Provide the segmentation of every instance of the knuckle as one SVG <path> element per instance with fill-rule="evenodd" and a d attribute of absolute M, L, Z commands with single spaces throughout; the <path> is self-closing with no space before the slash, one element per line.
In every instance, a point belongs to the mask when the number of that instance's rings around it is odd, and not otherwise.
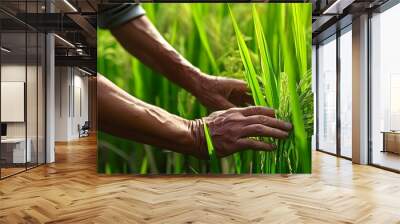
<path fill-rule="evenodd" d="M 225 111 L 229 113 L 233 113 L 237 112 L 237 109 L 236 108 L 230 108 Z"/>
<path fill-rule="evenodd" d="M 277 119 L 273 119 L 272 121 L 272 125 L 275 127 L 280 127 L 284 124 L 282 122 Z"/>
<path fill-rule="evenodd" d="M 261 148 L 259 146 L 259 142 L 255 141 L 251 141 L 248 143 L 251 148 L 257 149 Z"/>
<path fill-rule="evenodd" d="M 250 107 L 252 108 L 250 109 L 253 114 L 258 114 L 259 112 L 259 107 L 255 106 L 254 107 Z"/>
<path fill-rule="evenodd" d="M 228 121 L 226 122 L 235 123 L 240 122 L 244 119 L 243 118 L 240 114 L 236 113 L 234 115 L 233 113 L 230 117 L 229 115 L 226 120 Z"/>
<path fill-rule="evenodd" d="M 256 124 L 254 127 L 254 131 L 258 134 L 262 133 L 263 131 L 264 133 L 265 127 L 264 126 L 260 124 Z"/>
<path fill-rule="evenodd" d="M 270 125 L 270 118 L 264 116 L 260 116 L 259 119 L 259 123 L 268 125 L 269 123 Z"/>

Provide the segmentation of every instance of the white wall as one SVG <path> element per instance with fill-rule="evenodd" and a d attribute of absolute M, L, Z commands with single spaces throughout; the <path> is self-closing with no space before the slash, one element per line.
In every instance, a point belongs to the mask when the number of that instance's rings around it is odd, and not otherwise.
<path fill-rule="evenodd" d="M 1 81 L 12 81 L 25 82 L 25 75 L 26 73 L 25 68 L 26 70 L 25 65 L 20 65 L 16 64 L 14 65 L 8 64 L 10 65 L 2 65 L 1 68 Z M 7 123 L 7 137 L 25 137 L 25 123 L 23 122 L 14 122 L 10 123 Z M 7 108 L 1 108 L 1 110 L 5 110 Z"/>
<path fill-rule="evenodd" d="M 26 82 L 25 78 L 26 74 L 26 69 L 25 65 L 11 64 L 6 64 L 1 66 L 1 82 Z M 7 122 L 7 137 L 25 137 L 25 122 Z M 31 102 L 34 101 L 33 98 L 36 98 L 36 89 L 28 88 L 27 97 L 28 97 L 27 102 Z M 28 74 L 36 73 L 36 67 L 28 66 L 27 68 Z M 28 122 L 35 120 L 36 124 L 36 113 L 33 117 L 29 116 L 34 114 L 28 112 Z M 35 81 L 30 79 L 28 84 L 36 86 L 36 80 L 33 84 L 32 82 Z M 28 125 L 28 128 L 34 126 L 32 125 Z M 1 108 L 1 110 L 6 110 L 6 108 Z M 30 106 L 33 106 L 36 108 L 36 104 Z"/>
<path fill-rule="evenodd" d="M 71 135 L 75 138 L 79 136 L 78 128 L 78 124 L 82 126 L 86 120 L 87 122 L 88 120 L 88 78 L 85 76 L 81 76 L 84 74 L 80 72 L 81 71 L 75 69 L 74 73 L 73 92 L 74 96 L 71 97 L 75 100 L 74 101 L 73 103 L 74 107 L 72 110 L 72 115 L 73 119 L 71 120 L 71 124 L 72 128 L 71 131 Z"/>
<path fill-rule="evenodd" d="M 21 65 L 15 64 L 14 65 L 11 64 L 7 65 L 2 65 L 1 68 L 1 81 L 4 82 L 18 81 L 19 82 L 25 82 L 25 75 L 26 73 L 25 68 L 26 70 L 25 65 Z M 7 133 L 8 137 L 25 137 L 25 126 L 24 122 L 15 122 L 11 123 L 7 123 Z M 5 110 L 7 108 L 1 108 L 1 110 Z"/>
<path fill-rule="evenodd" d="M 69 98 L 68 93 L 69 89 L 69 68 L 65 67 L 56 67 L 55 70 L 55 141 L 67 141 L 68 139 L 69 126 L 68 124 L 69 110 L 68 112 L 69 107 L 68 102 Z"/>
<path fill-rule="evenodd" d="M 25 100 L 25 82 L 7 82 L 1 81 L 1 108 L 4 108 L 4 110 L 1 110 L 1 122 L 24 122 L 25 120 L 24 116 Z"/>
<path fill-rule="evenodd" d="M 26 135 L 29 140 L 31 151 L 32 161 L 36 162 L 37 157 L 39 160 L 38 163 L 44 163 L 44 152 L 45 148 L 44 135 L 45 133 L 44 128 L 45 124 L 44 115 L 44 86 L 42 68 L 40 67 L 28 65 L 26 68 L 25 64 L 3 64 L 1 67 L 1 82 L 24 82 L 26 85 L 26 108 L 25 105 L 21 108 L 21 113 L 27 114 L 26 121 L 18 122 L 6 122 L 7 126 L 7 138 L 25 138 Z M 1 107 L 1 111 L 10 110 L 10 108 Z M 7 97 L 2 94 L 2 98 Z M 38 157 L 36 152 L 39 153 Z M 12 113 L 14 111 L 8 111 Z"/>
<path fill-rule="evenodd" d="M 70 141 L 79 138 L 78 125 L 83 125 L 85 121 L 88 121 L 88 78 L 81 72 L 78 69 L 70 67 L 56 67 L 56 81 L 55 104 L 55 122 L 56 124 L 55 141 Z"/>

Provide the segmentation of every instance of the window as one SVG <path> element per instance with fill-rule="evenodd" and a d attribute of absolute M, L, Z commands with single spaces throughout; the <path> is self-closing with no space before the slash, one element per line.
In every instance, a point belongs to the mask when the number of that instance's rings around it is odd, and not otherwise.
<path fill-rule="evenodd" d="M 386 167 L 391 169 L 400 170 L 400 102 L 399 98 L 400 94 L 400 68 L 399 57 L 400 47 L 399 43 L 400 35 L 400 30 L 396 28 L 400 19 L 400 5 L 397 5 L 381 13 L 373 15 L 371 19 L 371 98 L 370 97 L 371 111 L 370 117 L 371 121 L 371 139 L 372 143 L 371 154 L 371 162 L 376 165 Z"/>
<path fill-rule="evenodd" d="M 317 49 L 315 45 L 313 45 L 312 48 L 312 90 L 314 94 L 313 101 L 314 99 L 314 117 L 316 117 L 317 113 L 317 89 L 316 91 L 317 85 L 317 74 L 316 70 L 317 66 Z M 312 150 L 316 150 L 317 148 L 317 143 L 316 139 L 317 135 L 317 122 L 315 118 L 314 121 L 314 132 L 312 138 Z"/>
<path fill-rule="evenodd" d="M 336 78 L 337 74 L 336 69 L 336 36 L 333 36 L 324 43 L 320 44 L 318 50 L 318 98 L 318 143 L 317 147 L 320 150 L 332 153 L 336 153 Z"/>
<path fill-rule="evenodd" d="M 345 157 L 352 158 L 352 38 L 351 25 L 342 31 L 340 38 L 340 155 Z"/>
<path fill-rule="evenodd" d="M 45 35 L 35 28 L 29 26 L 11 14 L 5 13 L 1 10 L 0 17 L 4 20 L 0 25 L 0 45 L 1 49 L 0 56 L 0 93 L 1 91 L 0 104 L 1 141 L 0 148 L 0 178 L 4 178 L 11 175 L 18 173 L 45 163 L 45 70 L 44 68 L 46 55 L 45 52 Z M 0 0 L 0 7 L 7 9 L 15 9 L 11 6 L 17 5 L 21 13 L 20 16 L 25 12 L 30 13 L 36 13 L 41 12 L 44 1 L 36 1 L 32 2 L 22 1 L 17 2 L 13 1 L 4 2 Z"/>

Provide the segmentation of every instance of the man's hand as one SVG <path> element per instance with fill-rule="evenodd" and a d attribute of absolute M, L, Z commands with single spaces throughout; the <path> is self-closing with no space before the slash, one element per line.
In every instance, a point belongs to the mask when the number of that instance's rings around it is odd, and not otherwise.
<path fill-rule="evenodd" d="M 223 157 L 242 150 L 250 149 L 267 151 L 273 150 L 275 146 L 250 137 L 257 137 L 262 136 L 276 138 L 286 138 L 291 128 L 291 124 L 275 118 L 274 110 L 264 107 L 258 107 L 254 106 L 242 108 L 232 108 L 227 110 L 217 111 L 202 119 L 190 120 L 185 119 L 172 114 L 158 107 L 146 103 L 135 98 L 121 89 L 104 77 L 99 74 L 97 79 L 99 95 L 98 101 L 99 109 L 99 130 L 121 137 L 171 150 L 204 159 L 208 159 L 208 153 L 203 126 L 204 122 L 208 126 L 214 147 L 218 156 Z"/>
<path fill-rule="evenodd" d="M 212 110 L 221 110 L 230 108 L 236 106 L 245 106 L 252 103 L 252 99 L 247 93 L 248 90 L 245 82 L 238 80 L 220 77 L 212 76 L 202 73 L 199 69 L 194 66 L 174 49 L 160 34 L 146 16 L 142 16 L 114 28 L 111 30 L 113 34 L 118 40 L 131 54 L 135 56 L 148 66 L 163 75 L 170 80 L 190 92 L 199 99 L 203 105 Z"/>
<path fill-rule="evenodd" d="M 202 104 L 208 108 L 212 110 L 222 110 L 240 106 L 247 106 L 253 103 L 252 97 L 248 93 L 248 89 L 247 84 L 243 81 L 229 78 L 212 76 L 208 75 L 202 74 L 199 79 L 196 89 L 193 93 Z"/>
<path fill-rule="evenodd" d="M 222 157 L 244 150 L 249 149 L 264 151 L 269 151 L 274 150 L 277 146 L 249 137 L 269 137 L 281 139 L 288 137 L 288 132 L 292 129 L 292 125 L 289 123 L 275 118 L 274 110 L 264 107 L 250 106 L 252 107 L 238 108 L 232 108 L 227 110 L 219 111 L 213 113 L 207 117 L 203 118 L 203 122 L 206 122 L 209 129 L 211 137 L 217 156 Z M 195 135 L 200 139 L 199 144 L 199 158 L 207 158 L 207 149 L 204 133 L 202 133 Z M 194 125 L 200 132 L 202 128 L 200 124 L 199 124 Z"/>

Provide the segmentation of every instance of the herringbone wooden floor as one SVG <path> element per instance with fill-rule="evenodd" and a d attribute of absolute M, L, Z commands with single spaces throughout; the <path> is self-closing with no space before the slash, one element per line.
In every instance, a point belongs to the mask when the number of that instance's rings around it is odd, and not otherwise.
<path fill-rule="evenodd" d="M 0 181 L 0 223 L 179 223 L 386 223 L 400 223 L 400 175 L 367 166 L 352 165 L 350 161 L 336 158 L 332 156 L 316 152 L 313 155 L 313 174 L 284 177 L 278 175 L 270 176 L 210 177 L 144 177 L 122 176 L 102 176 L 96 174 L 96 148 L 94 138 L 87 138 L 78 142 L 57 145 L 57 163 L 40 167 L 7 179 Z"/>

